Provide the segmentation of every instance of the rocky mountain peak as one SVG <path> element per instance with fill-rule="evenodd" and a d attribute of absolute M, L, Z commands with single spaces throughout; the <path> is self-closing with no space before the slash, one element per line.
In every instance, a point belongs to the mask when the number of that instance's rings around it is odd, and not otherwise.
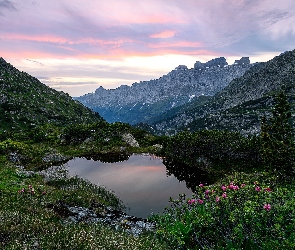
<path fill-rule="evenodd" d="M 225 58 L 223 57 L 218 57 L 220 58 L 216 58 L 209 61 L 205 63 L 199 62 L 201 61 L 196 61 L 196 63 L 194 65 L 194 69 L 204 69 L 214 67 L 223 67 L 227 65 L 228 65 L 228 64 Z"/>
<path fill-rule="evenodd" d="M 179 71 L 182 70 L 188 70 L 188 67 L 185 65 L 180 65 L 174 69 Z"/>
<path fill-rule="evenodd" d="M 249 57 L 243 57 L 239 60 L 235 60 L 234 64 L 241 65 L 246 64 L 244 65 L 250 64 L 250 60 Z"/>
<path fill-rule="evenodd" d="M 248 69 L 252 67 L 252 64 L 240 63 L 237 65 L 228 65 L 224 57 L 219 57 L 203 63 L 197 61 L 194 68 L 189 69 L 184 65 L 180 65 L 170 72 L 157 79 L 147 81 L 135 82 L 132 86 L 122 85 L 115 89 L 106 89 L 99 87 L 95 92 L 76 98 L 86 106 L 98 112 L 109 122 L 121 121 L 133 124 L 141 122 L 145 122 L 152 117 L 160 115 L 166 111 L 192 101 L 195 98 L 202 96 L 212 96 L 224 88 L 234 79 L 243 75 Z M 244 58 L 242 61 L 246 61 Z"/>

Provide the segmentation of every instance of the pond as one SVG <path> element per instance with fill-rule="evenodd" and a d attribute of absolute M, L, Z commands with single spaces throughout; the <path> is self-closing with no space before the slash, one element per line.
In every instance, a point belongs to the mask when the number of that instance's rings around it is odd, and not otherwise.
<path fill-rule="evenodd" d="M 162 159 L 146 154 L 133 154 L 126 160 L 120 162 L 108 163 L 96 160 L 83 158 L 75 158 L 67 163 L 70 175 L 76 175 L 86 179 L 95 184 L 106 187 L 106 189 L 113 191 L 124 203 L 129 209 L 127 213 L 137 217 L 146 218 L 153 213 L 154 214 L 161 213 L 166 206 L 169 206 L 169 198 L 171 197 L 177 199 L 179 194 L 183 193 L 190 197 L 192 193 L 191 189 L 187 188 L 185 181 L 180 181 L 172 174 L 167 175 L 166 166 L 163 164 Z"/>

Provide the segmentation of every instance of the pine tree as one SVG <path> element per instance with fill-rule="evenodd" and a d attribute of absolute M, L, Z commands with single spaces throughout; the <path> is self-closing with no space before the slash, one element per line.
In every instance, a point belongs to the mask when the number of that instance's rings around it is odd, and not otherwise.
<path fill-rule="evenodd" d="M 277 103 L 274 108 L 272 112 L 272 116 L 268 121 L 265 116 L 261 119 L 261 144 L 262 146 L 261 155 L 266 165 L 276 170 L 291 173 L 292 169 L 295 165 L 294 163 L 295 159 L 295 154 L 294 133 L 293 128 L 290 122 L 291 114 L 291 106 L 284 92 L 280 92 L 277 98 Z"/>

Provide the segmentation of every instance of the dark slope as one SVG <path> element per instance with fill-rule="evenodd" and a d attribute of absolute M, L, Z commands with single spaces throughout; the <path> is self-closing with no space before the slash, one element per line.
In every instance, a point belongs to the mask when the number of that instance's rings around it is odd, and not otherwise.
<path fill-rule="evenodd" d="M 88 123 L 102 120 L 101 116 L 87 108 L 77 101 L 74 101 L 68 94 L 54 90 L 45 85 L 35 78 L 24 72 L 20 71 L 7 62 L 2 58 L 0 58 L 0 121 L 2 129 L 19 128 L 23 127 L 26 128 L 41 124 L 49 123 L 57 125 L 65 125 L 77 123 Z"/>

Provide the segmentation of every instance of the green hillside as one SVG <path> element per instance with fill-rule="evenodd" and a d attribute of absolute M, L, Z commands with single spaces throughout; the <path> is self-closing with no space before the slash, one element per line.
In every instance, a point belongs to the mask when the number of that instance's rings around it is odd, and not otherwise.
<path fill-rule="evenodd" d="M 34 127 L 37 125 L 49 123 L 56 125 L 66 125 L 78 123 L 90 123 L 103 120 L 100 115 L 87 108 L 77 101 L 74 101 L 68 94 L 54 90 L 39 81 L 38 79 L 18 70 L 8 63 L 2 58 L 0 58 L 0 121 L 2 130 L 11 129 L 18 129 L 22 127 L 27 128 Z"/>

